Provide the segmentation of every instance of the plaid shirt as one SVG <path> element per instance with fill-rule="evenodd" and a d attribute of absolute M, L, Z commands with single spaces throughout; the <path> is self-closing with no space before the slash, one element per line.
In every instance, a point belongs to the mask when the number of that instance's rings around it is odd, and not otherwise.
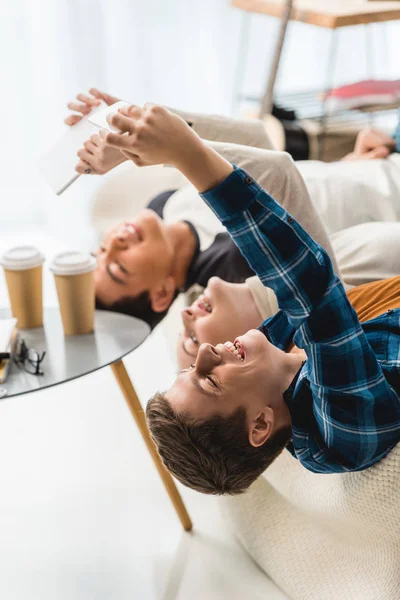
<path fill-rule="evenodd" d="M 396 129 L 394 134 L 393 137 L 395 141 L 396 146 L 394 151 L 400 153 L 400 120 L 399 122 Z"/>
<path fill-rule="evenodd" d="M 333 271 L 329 256 L 280 205 L 242 170 L 236 168 L 226 180 L 201 196 L 224 224 L 243 254 L 264 285 L 273 289 L 277 296 L 280 312 L 260 326 L 263 332 L 278 348 L 285 349 L 291 341 L 306 351 L 308 357 L 284 396 L 291 412 L 293 435 L 290 450 L 308 470 L 321 473 L 341 472 L 365 469 L 381 459 L 400 439 L 400 309 L 390 311 L 361 325 L 347 298 L 342 284 Z"/>

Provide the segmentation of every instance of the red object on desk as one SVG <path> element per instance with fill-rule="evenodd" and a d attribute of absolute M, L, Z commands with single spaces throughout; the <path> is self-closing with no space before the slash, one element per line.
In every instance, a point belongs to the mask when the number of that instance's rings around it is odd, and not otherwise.
<path fill-rule="evenodd" d="M 349 109 L 373 105 L 391 104 L 400 98 L 400 80 L 381 80 L 369 79 L 332 89 L 324 96 L 328 102 L 331 109 Z"/>

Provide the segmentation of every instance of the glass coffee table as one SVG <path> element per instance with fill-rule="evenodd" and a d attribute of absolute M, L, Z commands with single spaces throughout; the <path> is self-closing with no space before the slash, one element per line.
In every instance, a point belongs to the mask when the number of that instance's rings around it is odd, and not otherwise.
<path fill-rule="evenodd" d="M 193 526 L 173 479 L 163 465 L 148 430 L 143 409 L 123 362 L 122 358 L 141 345 L 150 333 L 150 328 L 145 322 L 130 316 L 107 311 L 95 311 L 95 332 L 91 334 L 72 336 L 64 336 L 60 314 L 58 308 L 44 308 L 44 327 L 20 331 L 20 335 L 28 348 L 33 348 L 39 353 L 47 351 L 41 367 L 43 375 L 31 375 L 15 364 L 12 364 L 6 382 L 0 386 L 8 391 L 4 400 L 20 395 L 62 384 L 108 366 L 111 368 L 169 496 L 185 530 L 190 530 Z M 7 309 L 0 309 L 0 319 L 11 316 Z"/>

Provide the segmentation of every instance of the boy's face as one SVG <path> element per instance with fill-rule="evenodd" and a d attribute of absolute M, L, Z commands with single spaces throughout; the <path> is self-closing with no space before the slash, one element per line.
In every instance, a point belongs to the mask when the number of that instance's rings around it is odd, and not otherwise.
<path fill-rule="evenodd" d="M 207 342 L 216 345 L 230 339 L 234 339 L 247 331 L 253 325 L 249 325 L 249 307 L 241 302 L 241 298 L 236 291 L 244 284 L 234 284 L 226 282 L 217 277 L 212 277 L 209 281 L 206 289 L 200 297 L 194 301 L 190 307 L 184 309 L 181 314 L 183 327 L 177 343 L 177 360 L 180 368 L 186 368 L 195 362 L 201 344 Z"/>
<path fill-rule="evenodd" d="M 195 364 L 191 367 L 181 372 L 175 382 L 166 395 L 173 409 L 179 412 L 187 412 L 193 419 L 206 420 L 216 414 L 224 416 L 230 416 L 239 408 L 244 408 L 249 420 L 260 410 L 265 406 L 273 380 L 271 376 L 274 366 L 274 356 L 279 350 L 272 345 L 262 333 L 257 330 L 251 330 L 238 339 L 239 353 L 235 352 L 234 345 L 229 342 L 215 346 L 204 344 L 200 347 Z"/>
<path fill-rule="evenodd" d="M 95 288 L 96 296 L 104 305 L 109 305 L 126 296 L 137 296 L 144 291 L 151 291 L 157 289 L 170 272 L 173 255 L 166 233 L 166 226 L 154 211 L 146 209 L 138 214 L 134 221 L 123 223 L 109 231 L 106 235 L 103 243 L 96 252 L 97 266 L 95 273 Z"/>

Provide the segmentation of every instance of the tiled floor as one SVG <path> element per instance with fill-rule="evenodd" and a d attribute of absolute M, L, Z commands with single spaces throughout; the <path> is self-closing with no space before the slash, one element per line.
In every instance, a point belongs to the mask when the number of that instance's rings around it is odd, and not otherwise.
<path fill-rule="evenodd" d="M 244 552 L 224 524 L 217 500 L 182 489 L 183 496 L 194 522 L 194 531 L 189 534 L 183 532 L 109 368 L 92 375 L 46 391 L 0 402 L 0 598 L 7 600 L 242 600 L 283 600 L 287 597 L 265 576 Z M 167 342 L 161 332 L 155 332 L 143 346 L 126 359 L 126 364 L 143 402 L 155 389 L 167 387 L 174 373 Z M 21 232 L 20 236 L 1 236 L 0 251 L 15 242 L 38 241 L 49 256 L 57 250 L 57 244 L 40 233 L 26 235 Z M 51 281 L 46 281 L 45 296 L 47 304 L 55 304 L 54 290 Z M 7 304 L 4 282 L 0 275 L 0 306 Z"/>

